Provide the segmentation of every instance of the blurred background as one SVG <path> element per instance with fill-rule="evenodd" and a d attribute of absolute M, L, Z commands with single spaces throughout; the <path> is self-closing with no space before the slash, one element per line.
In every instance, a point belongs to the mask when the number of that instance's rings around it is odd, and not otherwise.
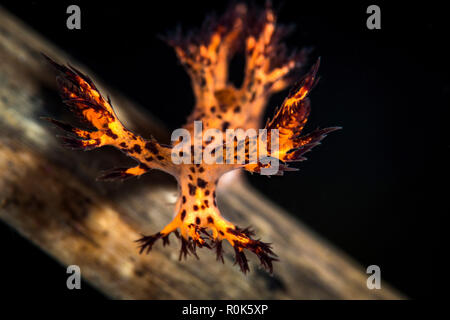
<path fill-rule="evenodd" d="M 331 134 L 322 144 L 307 155 L 308 161 L 296 165 L 301 171 L 270 178 L 246 174 L 253 185 L 312 229 L 365 267 L 374 264 L 380 266 L 383 279 L 411 298 L 432 297 L 441 271 L 437 265 L 442 226 L 440 219 L 447 210 L 437 206 L 435 188 L 446 172 L 436 170 L 445 158 L 433 159 L 435 152 L 448 149 L 448 143 L 440 144 L 444 109 L 449 107 L 450 79 L 444 60 L 447 56 L 442 48 L 444 26 L 442 10 L 436 5 L 422 6 L 376 2 L 338 2 L 333 4 L 308 1 L 273 1 L 274 8 L 278 8 L 280 23 L 295 24 L 297 29 L 286 39 L 290 48 L 312 46 L 311 62 L 321 56 L 320 82 L 311 94 L 312 113 L 305 131 L 310 131 L 317 127 L 342 126 L 343 130 Z M 212 12 L 223 13 L 229 1 L 208 1 L 108 2 L 64 1 L 55 3 L 40 1 L 1 1 L 0 4 L 94 71 L 104 82 L 122 92 L 145 107 L 171 130 L 179 128 L 191 111 L 194 101 L 188 77 L 178 62 L 173 50 L 157 37 L 180 25 L 185 29 L 200 26 L 206 15 Z M 95 290 L 84 283 L 84 290 L 67 291 L 65 268 L 1 222 L 2 261 L 15 261 L 0 264 L 0 274 L 13 276 L 2 280 L 2 290 L 25 295 L 43 295 L 41 289 L 46 288 L 46 297 L 76 296 L 83 297 L 103 297 Z M 366 25 L 366 7 L 377 3 L 381 9 L 381 30 L 367 30 Z M 81 7 L 81 30 L 67 30 L 66 25 L 66 9 L 72 3 Z M 232 79 L 238 83 L 244 62 L 239 56 L 232 62 Z M 286 91 L 271 98 L 267 111 L 268 118 L 281 103 Z"/>

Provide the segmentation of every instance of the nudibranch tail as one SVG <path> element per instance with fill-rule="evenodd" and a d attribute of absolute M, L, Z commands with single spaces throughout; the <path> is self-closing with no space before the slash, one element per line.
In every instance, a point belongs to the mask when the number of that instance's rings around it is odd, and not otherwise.
<path fill-rule="evenodd" d="M 222 244 L 222 240 L 227 240 L 234 249 L 235 255 L 235 264 L 239 264 L 240 270 L 244 273 L 248 273 L 249 269 L 248 261 L 244 250 L 246 249 L 252 252 L 258 257 L 262 267 L 272 273 L 273 271 L 273 261 L 278 261 L 277 256 L 272 250 L 271 244 L 263 242 L 257 239 L 253 239 L 254 233 L 250 228 L 242 229 L 233 225 L 229 222 L 220 217 L 213 218 L 209 216 L 206 224 L 183 223 L 178 215 L 174 220 L 161 231 L 153 235 L 145 236 L 135 241 L 139 243 L 140 253 L 150 253 L 155 242 L 159 239 L 163 239 L 163 245 L 169 244 L 169 237 L 172 232 L 181 240 L 179 260 L 185 259 L 190 253 L 198 259 L 197 248 L 206 248 L 216 250 L 216 259 L 224 263 Z M 182 234 L 178 233 L 179 228 Z"/>
<path fill-rule="evenodd" d="M 207 171 L 203 171 L 203 165 L 190 167 L 188 177 L 192 177 L 193 174 L 198 174 L 199 178 L 195 181 L 180 179 L 180 197 L 176 205 L 176 217 L 159 232 L 150 236 L 145 236 L 138 240 L 142 252 L 150 252 L 155 242 L 161 238 L 167 245 L 170 233 L 175 233 L 181 241 L 180 260 L 191 254 L 197 257 L 196 248 L 207 248 L 216 251 L 217 260 L 224 262 L 222 241 L 227 241 L 235 250 L 235 261 L 244 273 L 250 269 L 244 251 L 248 250 L 254 253 L 259 259 L 263 267 L 272 272 L 273 268 L 272 262 L 277 260 L 270 244 L 254 239 L 254 233 L 250 228 L 242 229 L 223 218 L 218 208 L 214 180 Z"/>

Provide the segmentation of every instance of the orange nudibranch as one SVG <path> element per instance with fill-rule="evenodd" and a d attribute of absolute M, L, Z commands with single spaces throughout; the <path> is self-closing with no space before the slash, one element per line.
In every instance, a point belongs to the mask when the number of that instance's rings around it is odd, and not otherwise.
<path fill-rule="evenodd" d="M 173 46 L 178 57 L 190 76 L 196 100 L 194 110 L 184 127 L 190 133 L 194 132 L 194 121 L 201 121 L 205 129 L 215 129 L 225 133 L 227 129 L 267 129 L 268 135 L 274 130 L 278 131 L 279 149 L 267 148 L 268 155 L 282 163 L 275 174 L 293 170 L 287 163 L 305 160 L 304 154 L 317 145 L 330 132 L 340 128 L 336 127 L 315 130 L 305 135 L 301 134 L 309 116 L 310 108 L 309 94 L 316 83 L 319 60 L 315 63 L 307 74 L 294 86 L 272 119 L 265 126 L 261 126 L 264 109 L 271 95 L 292 85 L 294 76 L 306 63 L 306 51 L 288 55 L 281 40 L 287 29 L 277 24 L 275 15 L 270 6 L 260 10 L 249 10 L 245 4 L 235 4 L 222 17 L 207 24 L 199 31 L 185 36 L 179 31 L 166 39 Z M 123 179 L 143 175 L 151 169 L 162 170 L 176 177 L 180 187 L 180 193 L 175 208 L 176 214 L 173 220 L 159 232 L 137 240 L 140 246 L 140 252 L 149 252 L 159 238 L 166 245 L 172 232 L 181 240 L 180 260 L 190 254 L 197 257 L 196 248 L 203 247 L 216 250 L 217 260 L 223 262 L 222 241 L 227 240 L 234 248 L 236 262 L 244 274 L 250 269 L 245 253 L 246 249 L 253 252 L 259 259 L 262 266 L 271 273 L 277 257 L 269 244 L 253 238 L 255 233 L 249 228 L 240 228 L 222 217 L 216 202 L 216 185 L 221 176 L 228 171 L 241 168 L 258 173 L 270 164 L 248 161 L 252 146 L 248 140 L 241 146 L 245 149 L 243 161 L 236 164 L 220 163 L 173 163 L 174 152 L 182 156 L 182 151 L 175 152 L 177 143 L 170 145 L 161 144 L 154 138 L 146 139 L 126 129 L 116 115 L 109 98 L 105 99 L 90 78 L 71 66 L 61 65 L 46 57 L 59 72 L 57 79 L 60 94 L 65 104 L 92 128 L 80 129 L 54 119 L 47 119 L 67 133 L 62 139 L 63 145 L 75 149 L 90 149 L 108 145 L 116 147 L 136 161 L 136 166 L 129 168 L 116 168 L 98 177 L 105 180 Z M 228 82 L 229 61 L 242 44 L 246 60 L 243 84 L 237 87 Z M 219 156 L 228 148 L 239 149 L 239 144 L 227 145 L 224 138 Z M 206 149 L 211 141 L 202 141 L 201 148 Z"/>

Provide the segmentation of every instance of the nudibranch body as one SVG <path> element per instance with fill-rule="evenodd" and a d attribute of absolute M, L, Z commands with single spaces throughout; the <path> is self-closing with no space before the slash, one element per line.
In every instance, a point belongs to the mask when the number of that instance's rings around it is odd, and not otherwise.
<path fill-rule="evenodd" d="M 213 129 L 220 135 L 201 138 L 199 144 L 191 143 L 187 146 L 175 140 L 171 146 L 161 144 L 153 138 L 145 139 L 125 128 L 115 114 L 109 98 L 105 99 L 89 78 L 74 68 L 60 65 L 50 59 L 48 60 L 61 72 L 57 79 L 62 100 L 95 130 L 80 129 L 53 119 L 48 120 L 69 133 L 62 141 L 69 148 L 90 149 L 112 144 L 139 163 L 133 168 L 116 168 L 99 177 L 106 180 L 123 179 L 144 174 L 152 169 L 162 170 L 176 177 L 180 187 L 180 193 L 175 208 L 176 214 L 173 220 L 158 233 L 138 239 L 142 251 L 149 252 L 156 241 L 161 238 L 164 244 L 168 243 L 170 234 L 175 233 L 181 240 L 180 260 L 190 253 L 196 255 L 196 247 L 205 247 L 216 250 L 218 260 L 223 262 L 222 241 L 227 240 L 235 249 L 236 261 L 245 274 L 249 269 L 244 251 L 249 250 L 257 255 L 263 267 L 272 272 L 273 268 L 272 262 L 277 259 L 269 244 L 253 238 L 254 232 L 248 228 L 242 229 L 223 218 L 217 206 L 216 197 L 216 185 L 221 176 L 227 172 L 241 168 L 258 173 L 272 164 L 252 160 L 252 153 L 260 154 L 261 140 L 253 141 L 247 137 L 243 141 L 225 140 L 230 129 L 254 130 L 266 129 L 268 142 L 274 129 L 278 134 L 278 149 L 265 146 L 265 155 L 282 162 L 275 174 L 294 169 L 287 166 L 289 162 L 301 161 L 305 159 L 303 155 L 314 147 L 330 132 L 339 128 L 318 129 L 306 135 L 301 135 L 310 111 L 309 93 L 317 81 L 318 61 L 310 70 L 293 88 L 271 120 L 261 127 L 263 112 L 269 97 L 274 93 L 284 89 L 293 83 L 293 74 L 305 65 L 305 51 L 288 55 L 285 47 L 280 41 L 287 31 L 285 27 L 277 25 L 273 10 L 269 8 L 250 13 L 246 5 L 238 4 L 229 9 L 222 18 L 208 23 L 195 35 L 184 36 L 179 32 L 167 39 L 190 76 L 196 100 L 196 105 L 184 128 L 193 137 L 197 135 L 195 124 L 201 123 L 203 130 Z M 243 84 L 239 87 L 233 86 L 228 80 L 229 61 L 240 47 L 244 47 L 246 61 Z M 197 148 L 199 153 L 212 149 L 216 162 L 208 163 L 196 160 Z M 234 152 L 234 162 L 223 162 L 230 150 Z M 173 159 L 188 160 L 180 163 Z"/>

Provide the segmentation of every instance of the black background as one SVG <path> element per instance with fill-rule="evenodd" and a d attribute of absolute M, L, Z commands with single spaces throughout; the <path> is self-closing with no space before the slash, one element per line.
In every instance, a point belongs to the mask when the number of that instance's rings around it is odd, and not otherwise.
<path fill-rule="evenodd" d="M 313 109 L 306 131 L 325 126 L 342 126 L 343 130 L 331 134 L 321 145 L 308 154 L 309 160 L 298 165 L 301 171 L 280 177 L 248 176 L 252 184 L 365 267 L 372 264 L 380 265 L 383 278 L 411 298 L 431 297 L 440 277 L 444 277 L 445 268 L 439 265 L 439 248 L 442 226 L 441 217 L 449 211 L 436 206 L 438 181 L 444 178 L 445 171 L 436 170 L 442 161 L 434 157 L 439 152 L 447 149 L 449 144 L 440 142 L 444 134 L 444 111 L 448 106 L 450 87 L 449 74 L 444 63 L 448 56 L 442 48 L 448 40 L 444 27 L 443 7 L 430 1 L 417 6 L 413 3 L 355 2 L 274 1 L 281 23 L 296 23 L 296 31 L 286 40 L 290 47 L 314 46 L 313 59 L 321 55 L 320 82 L 311 95 Z M 188 78 L 171 49 L 157 37 L 181 24 L 185 29 L 199 26 L 207 14 L 213 11 L 220 13 L 227 7 L 227 1 L 185 1 L 111 2 L 61 1 L 53 3 L 40 1 L 22 2 L 6 2 L 1 4 L 42 34 L 89 67 L 107 82 L 147 108 L 171 129 L 181 127 L 192 108 L 194 102 Z M 84 283 L 84 291 L 67 291 L 65 269 L 5 225 L 0 224 L 0 239 L 3 248 L 0 262 L 1 287 L 12 295 L 48 297 L 103 297 Z M 66 7 L 71 4 L 79 4 L 82 12 L 82 30 L 66 29 Z M 366 9 L 371 3 L 381 6 L 382 30 L 366 29 Z M 273 96 L 266 111 L 269 117 L 284 98 L 284 93 Z M 232 71 L 235 76 L 241 64 L 238 59 Z"/>

